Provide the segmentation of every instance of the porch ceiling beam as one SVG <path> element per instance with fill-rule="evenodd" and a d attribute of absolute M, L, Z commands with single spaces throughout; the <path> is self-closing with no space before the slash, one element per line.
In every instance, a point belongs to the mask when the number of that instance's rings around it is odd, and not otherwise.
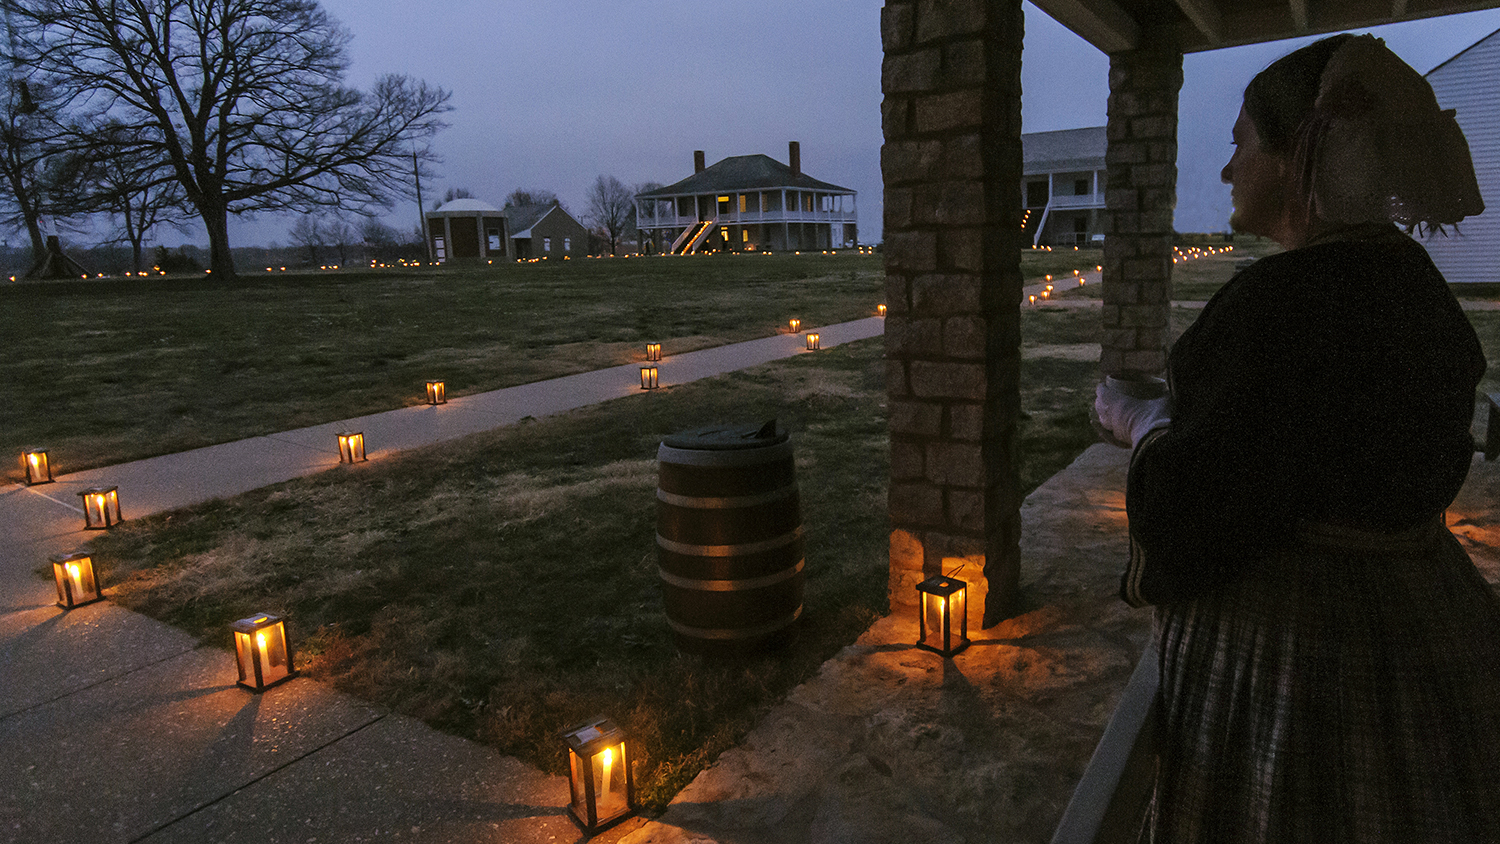
<path fill-rule="evenodd" d="M 1223 40 L 1223 20 L 1214 0 L 1175 0 L 1178 6 L 1202 35 L 1209 44 L 1217 44 Z"/>
<path fill-rule="evenodd" d="M 1299 34 L 1308 32 L 1310 28 L 1309 0 L 1289 0 L 1290 9 L 1294 31 Z"/>
<path fill-rule="evenodd" d="M 1135 49 L 1140 44 L 1140 28 L 1135 19 L 1112 0 L 1032 0 L 1036 6 L 1063 25 L 1105 53 Z"/>

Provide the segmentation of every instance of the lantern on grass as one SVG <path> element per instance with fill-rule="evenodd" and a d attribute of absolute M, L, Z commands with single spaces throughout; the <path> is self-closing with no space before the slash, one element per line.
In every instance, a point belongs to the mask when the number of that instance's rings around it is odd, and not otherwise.
<path fill-rule="evenodd" d="M 82 499 L 85 519 L 85 530 L 104 530 L 123 520 L 121 513 L 117 487 L 112 486 L 86 489 L 78 493 Z"/>
<path fill-rule="evenodd" d="M 971 644 L 967 636 L 966 582 L 943 575 L 935 575 L 918 584 L 920 633 L 917 647 L 938 653 L 945 657 L 953 656 Z"/>
<path fill-rule="evenodd" d="M 662 360 L 661 343 L 646 343 L 646 360 L 652 362 L 658 362 Z"/>
<path fill-rule="evenodd" d="M 806 335 L 806 349 L 810 351 L 815 351 L 820 349 L 820 334 L 815 332 L 811 332 Z"/>
<path fill-rule="evenodd" d="M 426 382 L 426 394 L 428 405 L 438 405 L 446 403 L 446 395 L 445 382 L 441 380 L 430 380 Z"/>
<path fill-rule="evenodd" d="M 788 321 L 791 333 L 797 333 L 800 329 L 801 320 L 797 318 L 793 318 Z"/>
<path fill-rule="evenodd" d="M 569 759 L 570 809 L 575 820 L 588 834 L 593 834 L 623 819 L 634 811 L 635 805 L 630 749 L 625 733 L 609 719 L 603 716 L 597 717 L 565 730 L 563 736 L 567 745 Z"/>
<path fill-rule="evenodd" d="M 362 432 L 340 432 L 338 436 L 340 463 L 352 463 L 366 461 L 366 455 Z"/>
<path fill-rule="evenodd" d="M 658 388 L 658 378 L 659 374 L 658 367 L 654 366 L 643 366 L 640 368 L 641 386 L 641 390 L 654 390 Z"/>
<path fill-rule="evenodd" d="M 83 552 L 73 552 L 68 554 L 51 558 L 58 595 L 57 605 L 65 610 L 99 601 L 103 598 L 93 567 L 91 556 Z"/>
<path fill-rule="evenodd" d="M 888 308 L 886 304 L 882 303 L 877 305 L 877 314 L 881 317 L 886 317 Z"/>
<path fill-rule="evenodd" d="M 252 691 L 259 692 L 295 676 L 291 650 L 286 634 L 283 620 L 278 616 L 262 613 L 234 622 L 231 626 L 234 635 L 238 672 L 238 684 Z"/>
<path fill-rule="evenodd" d="M 24 472 L 25 482 L 28 486 L 53 482 L 52 474 L 47 450 L 39 447 L 24 449 L 21 458 Z"/>

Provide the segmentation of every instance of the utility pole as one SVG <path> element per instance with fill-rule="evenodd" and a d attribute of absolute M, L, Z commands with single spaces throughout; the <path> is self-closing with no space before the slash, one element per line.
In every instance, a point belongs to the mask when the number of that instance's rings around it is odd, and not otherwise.
<path fill-rule="evenodd" d="M 420 170 L 416 151 L 413 148 L 412 155 L 419 215 L 419 228 L 421 232 L 427 263 L 432 263 L 434 259 L 432 254 L 431 239 L 427 230 L 420 183 Z"/>

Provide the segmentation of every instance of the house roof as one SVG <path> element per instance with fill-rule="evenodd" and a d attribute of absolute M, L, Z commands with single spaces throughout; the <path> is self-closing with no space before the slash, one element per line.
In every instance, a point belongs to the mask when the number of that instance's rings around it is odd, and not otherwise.
<path fill-rule="evenodd" d="M 669 186 L 637 194 L 637 198 L 644 198 L 726 193 L 736 191 L 782 188 L 810 189 L 853 194 L 853 190 L 815 179 L 805 174 L 793 175 L 791 168 L 763 154 L 728 157 L 705 169 Z"/>
<path fill-rule="evenodd" d="M 499 214 L 501 210 L 481 200 L 474 198 L 458 198 L 444 204 L 430 214 L 451 214 L 488 213 Z"/>
<path fill-rule="evenodd" d="M 1107 142 L 1106 128 L 1102 126 L 1022 134 L 1022 148 L 1023 173 L 1027 174 L 1073 170 L 1085 170 L 1098 169 L 1104 165 Z"/>
<path fill-rule="evenodd" d="M 1427 72 L 1425 76 L 1430 77 L 1444 67 L 1458 59 L 1466 53 L 1500 34 L 1500 30 L 1497 30 L 1479 39 L 1472 44 L 1442 62 Z"/>
<path fill-rule="evenodd" d="M 571 218 L 560 205 L 552 203 L 521 206 L 507 206 L 504 213 L 512 231 L 511 238 L 526 238 L 531 236 L 531 229 L 555 210 Z"/>

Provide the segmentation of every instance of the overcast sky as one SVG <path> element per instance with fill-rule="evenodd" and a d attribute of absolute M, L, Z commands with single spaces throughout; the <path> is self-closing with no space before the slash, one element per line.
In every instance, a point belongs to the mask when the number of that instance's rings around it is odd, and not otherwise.
<path fill-rule="evenodd" d="M 752 5 L 680 0 L 537 2 L 530 0 L 455 0 L 432 4 L 401 0 L 323 0 L 324 7 L 351 32 L 349 84 L 365 89 L 380 73 L 405 73 L 452 91 L 453 110 L 434 147 L 444 160 L 422 190 L 429 205 L 448 188 L 465 188 L 497 207 L 515 187 L 552 190 L 579 217 L 586 211 L 588 187 L 599 174 L 612 175 L 628 185 L 651 181 L 669 184 L 691 174 L 693 150 L 703 149 L 710 164 L 727 156 L 760 153 L 785 162 L 788 140 L 801 141 L 803 168 L 811 176 L 857 190 L 861 241 L 874 242 L 881 236 L 879 0 L 762 0 Z M 1245 83 L 1269 62 L 1312 38 L 1188 55 L 1181 97 L 1177 228 L 1181 231 L 1223 230 L 1230 211 L 1228 192 L 1217 176 L 1230 153 L 1229 134 Z M 1027 133 L 1105 124 L 1108 58 L 1027 3 L 1022 116 Z M 1419 71 L 1425 72 L 1500 27 L 1500 9 L 1372 29 Z M 231 225 L 234 246 L 287 242 L 288 219 L 266 216 Z M 394 208 L 386 221 L 409 231 L 419 220 L 414 201 Z"/>

